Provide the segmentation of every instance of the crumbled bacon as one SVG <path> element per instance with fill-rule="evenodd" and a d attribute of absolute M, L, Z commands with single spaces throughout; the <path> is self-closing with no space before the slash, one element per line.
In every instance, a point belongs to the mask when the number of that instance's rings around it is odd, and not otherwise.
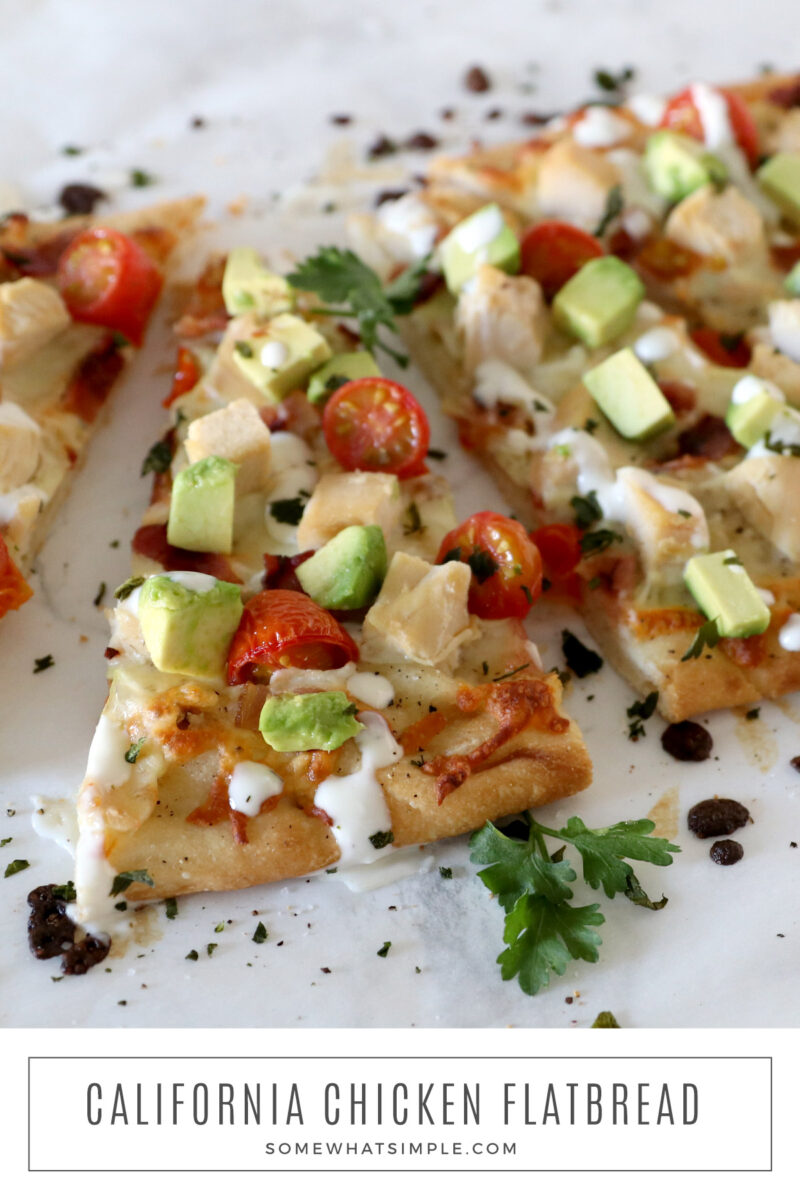
<path fill-rule="evenodd" d="M 723 419 L 710 413 L 704 413 L 693 426 L 681 432 L 678 438 L 678 447 L 681 454 L 704 458 L 713 461 L 718 461 L 730 454 L 736 453 L 741 449 Z"/>
<path fill-rule="evenodd" d="M 160 563 L 166 571 L 188 570 L 212 575 L 221 580 L 237 584 L 242 582 L 233 571 L 227 556 L 221 554 L 181 550 L 170 545 L 167 539 L 167 528 L 165 524 L 152 524 L 141 526 L 136 532 L 132 540 L 132 549 L 136 553 Z"/>
<path fill-rule="evenodd" d="M 693 386 L 677 380 L 659 380 L 659 387 L 676 415 L 682 415 L 690 411 L 695 407 L 697 396 L 696 390 Z"/>
<path fill-rule="evenodd" d="M 74 414 L 87 423 L 94 421 L 108 397 L 113 386 L 125 363 L 125 359 L 115 345 L 113 340 L 110 336 L 102 346 L 84 359 L 69 386 L 63 404 L 64 411 Z"/>
<path fill-rule="evenodd" d="M 772 89 L 768 94 L 768 100 L 781 108 L 788 109 L 795 107 L 800 106 L 800 74 L 787 84 L 780 85 Z"/>

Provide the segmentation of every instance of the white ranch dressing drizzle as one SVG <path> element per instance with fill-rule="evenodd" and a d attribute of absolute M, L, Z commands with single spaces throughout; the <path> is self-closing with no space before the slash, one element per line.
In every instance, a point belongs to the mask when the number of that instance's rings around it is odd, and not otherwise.
<path fill-rule="evenodd" d="M 328 877 L 343 883 L 351 892 L 360 893 L 374 890 L 393 884 L 417 874 L 429 871 L 434 866 L 434 857 L 429 853 L 424 853 L 420 847 L 404 847 L 393 851 L 390 855 L 375 862 L 342 868 L 338 868 L 335 874 Z"/>
<path fill-rule="evenodd" d="M 626 98 L 625 105 L 642 124 L 652 127 L 658 126 L 664 114 L 666 107 L 666 102 L 662 97 L 645 93 L 636 93 Z"/>
<path fill-rule="evenodd" d="M 575 141 L 584 147 L 604 147 L 613 145 L 626 139 L 632 132 L 631 123 L 606 106 L 592 105 L 585 109 L 583 114 L 573 127 L 572 134 Z"/>
<path fill-rule="evenodd" d="M 499 207 L 488 207 L 485 211 L 479 212 L 469 219 L 457 233 L 457 241 L 461 249 L 466 253 L 471 254 L 487 246 L 501 231 L 503 227 L 503 218 Z"/>
<path fill-rule="evenodd" d="M 393 201 L 386 201 L 378 208 L 378 218 L 382 226 L 389 232 L 405 240 L 415 258 L 420 258 L 430 253 L 434 246 L 438 232 L 438 226 L 430 209 L 412 192 Z"/>
<path fill-rule="evenodd" d="M 767 589 L 756 586 L 756 590 L 764 603 L 768 607 L 775 605 L 776 598 L 774 594 Z"/>
<path fill-rule="evenodd" d="M 77 812 L 74 800 L 37 795 L 32 797 L 33 812 L 31 819 L 32 826 L 37 836 L 53 842 L 73 858 L 78 840 Z"/>
<path fill-rule="evenodd" d="M 283 365 L 289 356 L 288 348 L 283 342 L 276 340 L 270 340 L 265 343 L 261 349 L 260 354 L 261 363 L 269 369 L 277 369 Z"/>
<path fill-rule="evenodd" d="M 270 505 L 278 500 L 295 498 L 303 491 L 311 493 L 319 478 L 317 470 L 308 460 L 311 452 L 307 444 L 296 435 L 283 431 L 272 434 L 270 445 L 271 449 L 271 469 L 265 514 L 266 530 L 273 544 L 265 547 L 267 551 L 290 555 L 297 552 L 297 526 L 276 520 L 271 514 Z"/>
<path fill-rule="evenodd" d="M 213 590 L 218 582 L 215 576 L 198 572 L 182 571 L 167 572 L 165 577 L 182 586 L 187 590 L 200 594 L 204 594 Z"/>
<path fill-rule="evenodd" d="M 785 395 L 778 386 L 772 382 L 753 375 L 745 375 L 734 386 L 731 396 L 731 402 L 735 405 L 745 404 L 764 392 L 781 402 L 785 402 Z"/>
<path fill-rule="evenodd" d="M 641 335 L 634 344 L 633 349 L 635 354 L 642 362 L 651 363 L 660 361 L 680 352 L 683 344 L 681 339 L 675 330 L 665 326 L 654 328 Z"/>
<path fill-rule="evenodd" d="M 772 341 L 779 351 L 800 364 L 800 300 L 781 300 L 772 302 L 769 306 L 769 325 Z"/>
<path fill-rule="evenodd" d="M 87 782 L 96 784 L 99 788 L 109 788 L 121 786 L 129 780 L 132 770 L 132 764 L 126 761 L 125 756 L 130 747 L 130 738 L 126 731 L 110 719 L 106 714 L 102 714 L 99 720 L 90 746 L 86 771 Z"/>
<path fill-rule="evenodd" d="M 781 628 L 779 632 L 778 638 L 781 648 L 789 652 L 800 652 L 800 613 L 792 613 Z"/>
<path fill-rule="evenodd" d="M 732 144 L 735 140 L 730 120 L 726 99 L 720 91 L 702 82 L 691 85 L 691 97 L 700 118 L 706 146 L 712 150 Z"/>
<path fill-rule="evenodd" d="M 71 919 L 95 936 L 112 936 L 116 931 L 130 927 L 130 918 L 125 917 L 114 909 L 115 899 L 111 895 L 112 885 L 116 874 L 105 853 L 105 828 L 101 812 L 97 806 L 83 810 L 80 833 L 75 855 L 75 880 L 78 902 L 68 906 L 67 912 Z M 90 785 L 88 790 L 91 794 L 94 790 Z"/>
<path fill-rule="evenodd" d="M 473 393 L 478 400 L 486 404 L 494 404 L 501 401 L 520 404 L 534 413 L 543 414 L 543 410 L 551 414 L 554 410 L 552 403 L 529 384 L 522 374 L 501 359 L 487 359 L 477 365 L 474 375 Z"/>
<path fill-rule="evenodd" d="M 394 699 L 394 688 L 390 681 L 377 673 L 358 672 L 351 676 L 347 684 L 346 689 L 349 694 L 376 709 L 382 709 L 388 707 Z"/>
<path fill-rule="evenodd" d="M 344 690 L 352 696 L 377 709 L 387 708 L 394 699 L 394 686 L 378 672 L 356 672 L 355 663 L 349 663 L 340 668 L 325 671 L 312 669 L 284 668 L 274 672 L 269 680 L 272 694 Z"/>
<path fill-rule="evenodd" d="M 395 740 L 385 720 L 378 713 L 362 712 L 359 719 L 365 728 L 354 739 L 362 757 L 357 770 L 346 776 L 329 776 L 317 789 L 315 803 L 330 816 L 333 822 L 332 831 L 340 850 L 339 866 L 351 866 L 370 863 L 392 852 L 390 846 L 379 849 L 374 848 L 369 839 L 376 833 L 391 830 L 391 819 L 382 788 L 375 775 L 375 771 L 403 757 L 403 750 Z"/>
<path fill-rule="evenodd" d="M 254 817 L 258 815 L 264 802 L 282 793 L 284 786 L 282 778 L 267 765 L 254 762 L 242 761 L 236 764 L 232 773 L 229 785 L 229 803 L 232 810 L 242 813 L 249 817 Z"/>
<path fill-rule="evenodd" d="M 752 446 L 745 457 L 750 458 L 756 458 L 774 454 L 782 457 L 779 452 L 767 447 L 766 442 L 767 434 L 772 442 L 781 442 L 792 446 L 800 444 L 800 414 L 791 409 L 787 408 L 772 422 L 766 435 Z"/>

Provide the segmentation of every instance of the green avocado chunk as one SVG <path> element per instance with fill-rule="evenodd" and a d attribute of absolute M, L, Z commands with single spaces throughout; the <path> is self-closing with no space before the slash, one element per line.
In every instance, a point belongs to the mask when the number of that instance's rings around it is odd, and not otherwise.
<path fill-rule="evenodd" d="M 310 374 L 332 356 L 326 340 L 313 325 L 289 313 L 282 313 L 268 321 L 255 335 L 235 345 L 232 357 L 237 367 L 245 377 L 275 403 L 279 402 L 293 389 L 304 386 Z"/>
<path fill-rule="evenodd" d="M 757 172 L 757 177 L 764 191 L 788 218 L 800 223 L 800 152 L 781 152 L 771 157 Z"/>
<path fill-rule="evenodd" d="M 732 398 L 725 415 L 725 420 L 734 438 L 743 446 L 749 449 L 762 439 L 775 421 L 786 409 L 785 401 L 781 392 L 772 384 L 755 376 L 745 376 L 734 388 Z"/>
<path fill-rule="evenodd" d="M 653 190 L 672 204 L 685 198 L 700 187 L 710 183 L 718 185 L 727 181 L 728 173 L 723 161 L 707 151 L 697 140 L 666 130 L 662 130 L 648 137 L 643 163 L 648 180 Z"/>
<path fill-rule="evenodd" d="M 343 385 L 344 382 L 362 378 L 380 377 L 382 373 L 373 356 L 366 350 L 336 354 L 321 368 L 313 373 L 309 381 L 307 392 L 308 400 L 316 404 L 325 403 L 335 389 Z"/>
<path fill-rule="evenodd" d="M 228 254 L 222 282 L 222 293 L 226 310 L 231 317 L 250 313 L 266 318 L 290 310 L 293 304 L 293 289 L 283 277 L 267 269 L 257 251 L 249 247 L 238 247 Z"/>
<path fill-rule="evenodd" d="M 715 621 L 720 636 L 741 638 L 763 633 L 770 623 L 770 611 L 744 568 L 731 550 L 694 556 L 690 558 L 684 570 L 684 580 L 698 606 L 707 618 Z"/>
<path fill-rule="evenodd" d="M 217 553 L 230 553 L 232 549 L 235 493 L 235 477 L 239 467 L 227 459 L 213 455 L 200 460 L 178 473 L 173 481 L 167 530 L 167 540 L 170 545 L 187 550 Z"/>
<path fill-rule="evenodd" d="M 610 255 L 590 260 L 561 288 L 554 298 L 552 312 L 557 325 L 570 335 L 578 338 L 591 348 L 596 348 L 621 335 L 630 324 L 645 293 L 644 286 L 635 271 L 616 256 Z"/>
<path fill-rule="evenodd" d="M 224 675 L 229 645 L 241 619 L 243 608 L 239 586 L 201 574 L 176 572 L 174 578 L 169 575 L 151 576 L 142 584 L 138 607 L 138 614 L 144 640 L 153 663 L 161 671 L 184 674 L 197 678 L 218 678 Z"/>
<path fill-rule="evenodd" d="M 583 375 L 583 382 L 601 410 L 620 435 L 628 440 L 643 441 L 660 433 L 675 424 L 675 415 L 666 398 L 649 373 L 629 347 L 619 351 Z"/>
<path fill-rule="evenodd" d="M 380 588 L 387 571 L 387 552 L 382 528 L 378 525 L 354 526 L 343 529 L 311 557 L 296 568 L 296 575 L 306 593 L 322 607 L 335 610 L 360 609 L 371 603 Z"/>
<path fill-rule="evenodd" d="M 784 280 L 784 285 L 787 291 L 792 295 L 796 297 L 800 297 L 800 260 L 792 268 Z"/>
<path fill-rule="evenodd" d="M 458 223 L 444 239 L 440 246 L 440 260 L 449 292 L 457 295 L 465 283 L 476 274 L 480 266 L 489 264 L 510 274 L 517 273 L 520 265 L 520 244 L 514 232 L 506 222 L 499 206 L 492 202 Z"/>
<path fill-rule="evenodd" d="M 356 707 L 343 691 L 331 691 L 299 695 L 287 694 L 270 697 L 263 706 L 259 721 L 259 729 L 265 741 L 276 751 L 285 752 L 312 750 L 334 750 L 363 730 L 363 726 L 355 717 Z"/>

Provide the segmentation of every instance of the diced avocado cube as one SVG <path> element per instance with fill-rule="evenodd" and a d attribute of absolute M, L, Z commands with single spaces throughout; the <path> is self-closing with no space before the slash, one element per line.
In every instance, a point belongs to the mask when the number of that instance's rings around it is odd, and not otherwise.
<path fill-rule="evenodd" d="M 552 312 L 556 323 L 567 333 L 578 338 L 591 348 L 596 348 L 622 334 L 632 321 L 645 292 L 644 286 L 634 270 L 616 256 L 603 256 L 589 261 L 561 288 L 554 298 Z"/>
<path fill-rule="evenodd" d="M 449 292 L 457 295 L 465 283 L 476 274 L 480 266 L 489 264 L 510 274 L 517 273 L 520 265 L 520 247 L 518 239 L 504 218 L 500 207 L 494 202 L 482 208 L 457 224 L 440 244 L 440 260 Z"/>
<path fill-rule="evenodd" d="M 725 418 L 731 433 L 740 444 L 749 449 L 762 439 L 777 418 L 786 408 L 785 399 L 781 391 L 771 382 L 752 375 L 746 375 L 735 385 Z"/>
<path fill-rule="evenodd" d="M 147 578 L 142 586 L 138 606 L 138 613 L 145 644 L 155 666 L 161 671 L 184 674 L 199 678 L 218 678 L 224 675 L 226 659 L 231 640 L 240 622 L 243 610 L 239 586 L 201 574 L 181 572 L 174 579 L 168 575 L 158 575 Z"/>
<path fill-rule="evenodd" d="M 265 741 L 276 751 L 285 752 L 312 750 L 333 751 L 364 729 L 355 716 L 357 709 L 343 691 L 329 691 L 298 695 L 286 694 L 270 697 L 263 706 L 259 721 L 259 729 Z"/>
<path fill-rule="evenodd" d="M 699 608 L 708 619 L 715 621 L 720 636 L 740 638 L 763 633 L 770 623 L 770 611 L 744 568 L 731 549 L 714 553 L 692 556 L 684 570 L 684 579 Z"/>
<path fill-rule="evenodd" d="M 675 424 L 675 415 L 668 402 L 650 374 L 629 347 L 619 351 L 583 375 L 583 382 L 603 413 L 622 437 L 631 440 L 642 441 L 655 436 Z"/>
<path fill-rule="evenodd" d="M 296 569 L 297 577 L 306 593 L 322 607 L 335 610 L 360 609 L 371 603 L 380 588 L 387 571 L 387 553 L 383 532 L 379 525 L 354 525 L 341 530 L 331 540 Z"/>
<path fill-rule="evenodd" d="M 308 400 L 315 404 L 324 403 L 337 388 L 350 381 L 361 378 L 380 377 L 382 373 L 373 356 L 366 350 L 336 354 L 322 367 L 313 373 L 309 381 L 307 392 Z"/>
<path fill-rule="evenodd" d="M 781 152 L 771 157 L 757 172 L 757 177 L 763 189 L 785 215 L 796 222 L 800 222 L 800 152 Z"/>
<path fill-rule="evenodd" d="M 326 340 L 314 326 L 289 313 L 285 313 L 273 318 L 247 340 L 236 344 L 233 351 L 233 359 L 240 371 L 275 404 L 294 389 L 303 386 L 311 373 L 331 357 L 331 351 Z"/>
<path fill-rule="evenodd" d="M 800 297 L 800 260 L 792 268 L 784 280 L 784 285 L 787 291 L 792 295 L 796 297 Z"/>
<path fill-rule="evenodd" d="M 179 472 L 173 482 L 167 531 L 167 541 L 173 546 L 192 551 L 230 553 L 232 549 L 233 535 L 236 465 L 225 458 L 214 455 L 204 458 Z"/>
<path fill-rule="evenodd" d="M 651 187 L 656 193 L 672 203 L 680 201 L 700 187 L 710 183 L 721 186 L 727 179 L 728 173 L 723 161 L 705 150 L 701 143 L 668 130 L 662 130 L 648 137 L 644 157 L 644 168 Z"/>
<path fill-rule="evenodd" d="M 267 269 L 257 251 L 249 247 L 239 247 L 228 253 L 222 284 L 222 290 L 225 307 L 229 315 L 236 316 L 251 313 L 264 318 L 271 317 L 290 310 L 293 304 L 293 289 L 285 278 Z"/>

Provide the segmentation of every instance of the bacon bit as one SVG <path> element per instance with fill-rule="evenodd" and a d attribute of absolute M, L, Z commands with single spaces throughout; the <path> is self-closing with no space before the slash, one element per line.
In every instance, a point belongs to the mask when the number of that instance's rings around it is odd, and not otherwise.
<path fill-rule="evenodd" d="M 436 792 L 439 805 L 475 771 L 480 770 L 493 753 L 534 721 L 554 734 L 561 734 L 569 727 L 569 721 L 556 713 L 550 688 L 545 681 L 527 678 L 510 680 L 482 687 L 459 688 L 458 704 L 461 711 L 475 711 L 476 692 L 484 694 L 486 711 L 497 721 L 498 730 L 467 754 L 436 757 L 422 767 L 423 772 L 437 776 Z"/>
<path fill-rule="evenodd" d="M 770 91 L 767 95 L 767 99 L 772 103 L 782 108 L 787 109 L 800 106 L 800 75 L 787 84 L 780 85 Z"/>
<path fill-rule="evenodd" d="M 226 260 L 224 256 L 220 256 L 209 263 L 193 289 L 186 310 L 173 328 L 177 336 L 190 339 L 203 336 L 208 333 L 225 329 L 229 320 L 222 294 L 222 282 Z"/>
<path fill-rule="evenodd" d="M 447 718 L 442 712 L 428 713 L 403 731 L 398 738 L 405 754 L 411 754 L 425 749 L 429 742 L 447 726 Z"/>
<path fill-rule="evenodd" d="M 707 458 L 690 454 L 684 454 L 663 462 L 656 460 L 649 464 L 645 464 L 645 466 L 654 466 L 658 468 L 659 472 L 678 473 L 687 470 L 695 470 L 704 467 L 708 461 Z"/>
<path fill-rule="evenodd" d="M 110 337 L 100 348 L 88 355 L 82 362 L 69 386 L 63 404 L 63 410 L 76 415 L 86 423 L 94 422 L 126 362 Z"/>
<path fill-rule="evenodd" d="M 702 265 L 703 259 L 699 255 L 667 238 L 659 236 L 646 240 L 636 257 L 635 265 L 660 280 L 671 281 L 691 274 Z"/>
<path fill-rule="evenodd" d="M 658 385 L 676 415 L 682 415 L 693 410 L 696 404 L 697 396 L 696 390 L 693 386 L 677 380 L 659 380 Z"/>
<path fill-rule="evenodd" d="M 216 776 L 210 787 L 207 800 L 188 814 L 186 819 L 190 824 L 205 826 L 212 826 L 226 819 L 231 812 L 229 800 L 229 773 L 222 769 Z"/>
<path fill-rule="evenodd" d="M 755 668 L 762 663 L 766 655 L 766 638 L 764 634 L 760 634 L 745 638 L 721 638 L 719 642 L 720 649 L 733 661 L 738 665 L 745 668 Z"/>
<path fill-rule="evenodd" d="M 320 750 L 310 751 L 307 775 L 309 782 L 319 784 L 331 775 L 335 770 L 341 755 L 341 748 L 331 752 Z"/>
<path fill-rule="evenodd" d="M 241 584 L 241 581 L 233 571 L 227 556 L 219 554 L 181 550 L 170 545 L 167 540 L 167 524 L 151 524 L 142 526 L 136 532 L 132 540 L 132 548 L 134 552 L 158 562 L 168 571 L 189 570 L 208 574 L 226 582 Z"/>
<path fill-rule="evenodd" d="M 324 810 L 315 805 L 303 809 L 310 816 L 320 820 L 329 827 L 333 827 L 333 818 Z"/>
<path fill-rule="evenodd" d="M 10 227 L 7 222 L 3 229 L 3 242 L 0 248 L 5 256 L 17 269 L 22 275 L 40 278 L 55 275 L 59 260 L 78 230 L 62 233 L 35 244 L 26 244 L 24 237 L 27 232 L 27 219 L 24 228 L 15 224 Z M 11 235 L 7 241 L 5 236 L 8 231 Z M 16 214 L 10 219 L 16 222 Z M 15 237 L 19 239 L 15 245 Z"/>
<path fill-rule="evenodd" d="M 738 453 L 742 447 L 734 439 L 723 418 L 705 412 L 695 424 L 681 433 L 678 438 L 678 447 L 681 454 L 704 458 L 713 461 L 718 461 L 730 454 Z"/>
<path fill-rule="evenodd" d="M 201 372 L 195 356 L 185 347 L 179 347 L 176 365 L 173 375 L 173 384 L 170 393 L 162 402 L 163 408 L 169 408 L 178 397 L 193 389 L 199 380 Z"/>
<path fill-rule="evenodd" d="M 229 813 L 234 839 L 237 844 L 248 844 L 249 840 L 248 833 L 248 816 L 244 813 L 231 809 Z"/>
<path fill-rule="evenodd" d="M 789 272 L 800 259 L 800 240 L 786 245 L 773 244 L 770 248 L 771 257 L 776 268 L 782 272 Z"/>
<path fill-rule="evenodd" d="M 632 259 L 644 243 L 632 237 L 621 225 L 611 235 L 609 239 L 609 252 L 614 255 L 626 261 Z"/>
<path fill-rule="evenodd" d="M 104 652 L 104 657 L 107 659 L 112 659 L 120 654 L 120 651 L 110 646 L 107 646 Z"/>

